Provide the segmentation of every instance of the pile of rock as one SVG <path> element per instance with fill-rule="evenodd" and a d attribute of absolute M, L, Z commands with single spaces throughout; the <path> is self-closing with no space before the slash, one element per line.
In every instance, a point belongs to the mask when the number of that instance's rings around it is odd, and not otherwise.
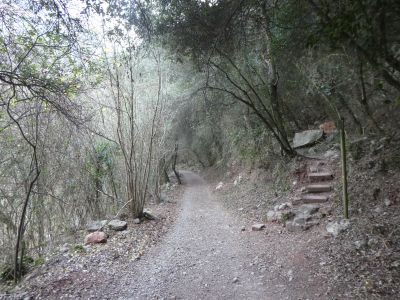
<path fill-rule="evenodd" d="M 108 222 L 107 220 L 95 220 L 97 221 L 92 221 L 87 224 L 87 231 L 91 233 L 91 232 L 102 231 L 106 226 Z"/>
<path fill-rule="evenodd" d="M 290 202 L 289 202 L 278 205 L 276 205 L 273 210 L 267 211 L 267 221 L 272 222 L 279 222 L 284 223 L 288 231 L 293 232 L 297 232 L 304 231 L 314 226 L 319 224 L 319 220 L 330 212 L 325 211 L 321 211 L 320 205 L 314 204 L 304 204 L 295 208 L 294 208 Z"/>
<path fill-rule="evenodd" d="M 294 217 L 290 220 L 286 221 L 285 225 L 288 231 L 293 232 L 297 232 L 306 230 L 311 227 L 319 224 L 319 220 L 321 216 L 316 214 L 320 208 L 318 205 L 312 204 L 303 204 L 297 208 L 297 210 L 293 212 Z"/>
<path fill-rule="evenodd" d="M 274 209 L 267 212 L 267 221 L 270 222 L 283 222 L 292 218 L 293 216 L 292 207 L 293 209 L 292 203 L 288 202 L 281 204 L 275 206 Z"/>
<path fill-rule="evenodd" d="M 107 243 L 108 235 L 103 231 L 107 229 L 115 231 L 122 231 L 127 229 L 127 222 L 121 220 L 115 219 L 110 221 L 106 220 L 98 220 L 89 222 L 87 226 L 87 231 L 90 233 L 85 237 L 84 244 L 90 244 Z"/>
<path fill-rule="evenodd" d="M 126 221 L 118 220 L 113 220 L 108 223 L 108 227 L 112 230 L 117 231 L 122 231 L 127 229 L 127 223 Z"/>
<path fill-rule="evenodd" d="M 349 220 L 343 219 L 345 220 L 342 220 L 331 222 L 326 225 L 326 229 L 328 233 L 332 235 L 334 237 L 336 237 L 342 232 L 348 228 L 350 224 Z"/>

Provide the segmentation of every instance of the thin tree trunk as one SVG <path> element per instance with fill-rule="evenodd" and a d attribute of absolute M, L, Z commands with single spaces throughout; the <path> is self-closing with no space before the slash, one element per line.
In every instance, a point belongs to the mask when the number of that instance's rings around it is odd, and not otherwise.
<path fill-rule="evenodd" d="M 342 175 L 342 183 L 343 205 L 343 210 L 344 218 L 347 219 L 349 218 L 349 201 L 348 197 L 347 180 L 347 167 L 346 146 L 345 130 L 344 125 L 344 121 L 343 117 L 340 121 L 340 125 L 341 147 L 341 153 Z"/>
<path fill-rule="evenodd" d="M 37 207 L 35 211 L 36 213 L 37 224 L 38 230 L 38 245 L 39 253 L 42 254 L 43 250 L 43 246 L 45 242 L 44 223 L 44 215 L 43 213 L 45 209 L 44 204 L 45 199 L 44 194 L 44 190 L 45 186 L 44 181 L 44 176 L 40 176 L 37 181 L 36 185 L 37 193 Z"/>
<path fill-rule="evenodd" d="M 17 282 L 22 274 L 20 273 L 21 269 L 22 266 L 20 266 L 18 261 L 20 252 L 20 248 L 24 233 L 25 219 L 30 198 L 32 192 L 35 184 L 39 177 L 40 171 L 36 169 L 36 173 L 31 181 L 30 181 L 27 193 L 26 194 L 22 211 L 19 224 L 15 249 L 14 271 L 14 278 L 15 282 Z M 21 256 L 21 260 L 22 262 L 22 258 Z"/>
<path fill-rule="evenodd" d="M 160 177 L 162 178 L 161 183 L 169 183 L 170 181 L 168 174 L 166 170 L 166 160 L 164 155 L 160 160 L 159 166 L 160 174 L 161 172 Z"/>
<path fill-rule="evenodd" d="M 372 114 L 369 106 L 368 101 L 365 84 L 364 77 L 363 63 L 360 57 L 359 58 L 359 70 L 358 74 L 359 74 L 360 87 L 361 93 L 360 102 L 367 116 L 371 122 L 372 124 L 379 133 L 383 133 L 383 131 L 377 123 Z"/>
<path fill-rule="evenodd" d="M 102 188 L 101 175 L 100 177 L 101 168 L 99 159 L 96 154 L 96 160 L 95 164 L 96 164 L 95 184 L 95 196 L 93 211 L 95 217 L 99 219 L 101 218 L 100 199 L 100 190 L 104 189 Z"/>
<path fill-rule="evenodd" d="M 39 122 L 40 107 L 38 107 L 36 112 L 35 119 L 35 123 L 36 127 L 35 130 L 34 141 L 31 141 L 27 136 L 18 120 L 14 116 L 11 110 L 11 100 L 16 98 L 16 94 L 15 87 L 14 87 L 12 96 L 10 97 L 8 101 L 6 110 L 8 115 L 17 127 L 22 137 L 30 147 L 32 150 L 32 155 L 30 165 L 30 170 L 27 179 L 27 188 L 19 223 L 17 234 L 17 238 L 15 247 L 14 268 L 14 281 L 17 282 L 21 275 L 21 267 L 18 261 L 20 250 L 21 243 L 23 239 L 25 228 L 25 219 L 27 212 L 28 206 L 31 196 L 32 192 L 40 174 L 37 152 L 37 147 L 39 136 L 38 128 Z M 21 261 L 22 263 L 22 256 Z"/>
<path fill-rule="evenodd" d="M 354 113 L 346 101 L 341 94 L 337 94 L 337 97 L 340 102 L 346 110 L 350 116 L 353 122 L 356 126 L 358 130 L 358 131 L 361 135 L 363 132 L 363 128 L 361 122 L 359 121 Z"/>
<path fill-rule="evenodd" d="M 262 9 L 264 17 L 265 27 L 265 43 L 266 47 L 265 51 L 266 55 L 265 61 L 267 66 L 269 70 L 270 76 L 269 88 L 271 97 L 271 105 L 274 119 L 279 137 L 281 142 L 282 150 L 291 156 L 295 156 L 296 154 L 295 150 L 292 147 L 289 142 L 286 129 L 284 124 L 278 91 L 279 76 L 271 49 L 272 49 L 272 40 L 273 36 L 270 28 L 270 24 L 271 20 L 267 12 L 267 2 L 262 3 Z"/>
<path fill-rule="evenodd" d="M 172 167 L 173 171 L 177 179 L 179 185 L 181 185 L 182 184 L 179 172 L 176 169 L 176 165 L 178 154 L 178 145 L 176 142 L 175 147 L 173 160 Z"/>

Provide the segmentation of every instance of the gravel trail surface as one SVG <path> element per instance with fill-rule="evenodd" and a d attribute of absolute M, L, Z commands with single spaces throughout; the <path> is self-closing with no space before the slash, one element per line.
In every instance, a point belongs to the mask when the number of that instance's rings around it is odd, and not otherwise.
<path fill-rule="evenodd" d="M 46 268 L 48 276 L 37 275 L 38 283 L 32 280 L 29 285 L 10 295 L 6 299 L 235 299 L 336 299 L 330 295 L 326 285 L 327 279 L 321 267 L 326 261 L 321 253 L 313 253 L 309 246 L 318 242 L 319 236 L 315 231 L 302 234 L 287 234 L 279 224 L 268 223 L 263 231 L 251 231 L 252 224 L 224 208 L 217 195 L 213 195 L 210 188 L 200 176 L 188 171 L 182 171 L 185 191 L 180 201 L 180 207 L 177 219 L 161 240 L 137 260 L 127 260 L 120 254 L 116 255 L 103 250 L 101 255 L 95 252 L 81 257 L 86 263 L 74 263 L 72 258 L 65 262 L 67 267 L 77 270 L 64 275 L 50 266 Z M 135 242 L 128 240 L 128 235 L 124 245 Z M 65 265 L 59 263 L 58 270 Z"/>
<path fill-rule="evenodd" d="M 174 226 L 161 243 L 156 246 L 142 258 L 130 273 L 123 276 L 117 287 L 119 299 L 303 299 L 296 289 L 288 289 L 285 283 L 293 281 L 293 270 L 285 271 L 279 259 L 275 260 L 271 255 L 279 253 L 280 249 L 267 253 L 268 245 L 264 244 L 266 236 L 265 232 L 249 232 L 249 226 L 243 232 L 244 222 L 239 220 L 224 209 L 212 196 L 204 180 L 200 177 L 190 172 L 182 172 L 184 181 L 187 186 L 183 198 L 182 209 L 177 221 Z M 312 295 L 310 290 L 300 282 L 300 289 L 308 295 Z M 108 290 L 115 292 L 112 287 L 108 286 Z M 270 263 L 265 265 L 267 259 Z M 282 253 L 280 260 L 284 257 Z M 319 295 L 319 299 L 324 298 Z"/>
<path fill-rule="evenodd" d="M 178 220 L 172 230 L 161 243 L 144 256 L 136 267 L 137 273 L 133 276 L 125 280 L 125 288 L 120 295 L 121 298 L 148 299 L 160 298 L 175 299 L 267 299 L 267 292 L 262 280 L 263 274 L 256 274 L 251 270 L 252 264 L 250 253 L 251 246 L 254 241 L 242 238 L 241 226 L 212 198 L 204 181 L 198 176 L 192 173 L 184 172 L 184 180 L 188 186 L 183 197 L 182 210 Z"/>

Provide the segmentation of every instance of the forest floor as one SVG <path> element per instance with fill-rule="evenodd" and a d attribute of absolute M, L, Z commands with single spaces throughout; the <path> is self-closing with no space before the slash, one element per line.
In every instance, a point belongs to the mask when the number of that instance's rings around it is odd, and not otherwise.
<path fill-rule="evenodd" d="M 282 235 L 282 227 L 278 225 L 271 226 L 265 231 L 251 231 L 249 221 L 233 215 L 210 193 L 210 189 L 202 178 L 190 172 L 184 172 L 185 189 L 178 218 L 160 243 L 153 247 L 139 259 L 132 261 L 109 252 L 106 258 L 97 252 L 82 255 L 84 261 L 71 258 L 65 262 L 57 261 L 26 281 L 17 292 L 3 297 L 22 299 L 181 299 L 323 299 L 328 289 L 325 285 L 324 274 L 320 272 L 320 257 L 308 251 L 307 244 L 312 243 L 316 236 L 309 233 L 305 235 Z M 104 266 L 99 266 L 99 260 L 103 260 Z"/>
<path fill-rule="evenodd" d="M 305 253 L 309 272 L 319 274 L 322 283 L 319 289 L 321 296 L 315 297 L 312 290 L 305 294 L 307 299 L 399 299 L 400 291 L 400 230 L 398 226 L 400 219 L 400 154 L 400 135 L 389 138 L 366 137 L 349 139 L 348 172 L 348 181 L 350 205 L 350 219 L 348 228 L 335 237 L 327 233 L 326 226 L 342 219 L 343 211 L 342 204 L 340 151 L 334 142 L 324 142 L 309 149 L 305 149 L 307 155 L 316 157 L 330 169 L 334 177 L 333 182 L 334 194 L 327 204 L 329 212 L 325 217 L 319 220 L 319 224 L 304 232 L 290 233 L 283 223 L 266 223 L 266 232 L 271 239 L 270 243 L 265 243 L 265 252 L 279 259 L 283 258 L 288 269 L 292 270 L 295 275 L 301 273 L 302 269 L 297 263 L 298 253 Z M 258 168 L 254 166 L 245 168 L 234 161 L 229 161 L 228 165 L 209 170 L 205 175 L 214 185 L 214 195 L 224 207 L 237 216 L 244 217 L 250 222 L 258 222 L 267 220 L 267 212 L 282 203 L 291 202 L 298 196 L 297 192 L 304 184 L 304 171 L 317 160 L 301 157 L 275 164 L 275 168 L 262 166 Z M 310 283 L 314 277 L 306 276 Z M 268 233 L 275 230 L 281 234 Z M 306 279 L 303 283 L 308 288 L 308 283 Z"/>
<path fill-rule="evenodd" d="M 28 276 L 18 288 L 0 297 L 7 299 L 397 299 L 400 289 L 398 222 L 399 191 L 396 184 L 400 176 L 398 171 L 382 171 L 378 163 L 371 167 L 371 155 L 366 155 L 354 164 L 350 164 L 350 194 L 353 200 L 351 213 L 350 228 L 335 238 L 326 234 L 325 224 L 341 217 L 340 201 L 332 202 L 332 214 L 311 229 L 296 233 L 288 232 L 281 222 L 265 222 L 265 213 L 277 204 L 290 200 L 294 187 L 288 187 L 282 190 L 273 189 L 268 177 L 279 175 L 254 171 L 248 172 L 232 171 L 224 177 L 223 189 L 215 189 L 221 179 L 221 174 L 214 171 L 202 174 L 208 181 L 190 171 L 183 172 L 184 178 L 183 190 L 175 194 L 175 200 L 153 208 L 161 218 L 157 221 L 149 221 L 127 231 L 115 234 L 106 245 L 97 245 L 82 253 L 70 251 L 54 258 Z M 286 170 L 282 173 L 286 182 L 295 184 L 298 174 Z M 391 154 L 393 146 L 381 149 L 383 155 L 372 157 L 375 161 Z M 263 231 L 251 231 L 251 225 L 262 222 L 267 226 Z M 293 161 L 293 170 L 303 165 L 304 161 Z M 338 166 L 337 161 L 332 161 L 332 166 Z M 142 240 L 143 247 L 136 245 Z"/>

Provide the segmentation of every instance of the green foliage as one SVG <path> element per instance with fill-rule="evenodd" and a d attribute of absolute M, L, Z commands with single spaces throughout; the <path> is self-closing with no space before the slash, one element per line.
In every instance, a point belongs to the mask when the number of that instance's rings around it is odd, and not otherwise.
<path fill-rule="evenodd" d="M 227 135 L 232 144 L 236 146 L 249 144 L 248 143 L 250 139 L 257 141 L 262 139 L 265 133 L 265 129 L 264 128 L 261 124 L 257 123 L 253 128 L 246 128 L 238 127 L 240 128 L 235 128 L 227 133 Z"/>
<path fill-rule="evenodd" d="M 23 264 L 29 265 L 33 264 L 35 260 L 31 257 L 29 256 L 24 256 L 23 260 Z"/>
<path fill-rule="evenodd" d="M 2 281 L 13 281 L 14 279 L 14 272 L 13 268 L 12 268 L 8 266 L 3 266 L 0 271 L 0 277 Z"/>
<path fill-rule="evenodd" d="M 371 49 L 380 47 L 377 38 L 379 38 L 377 34 L 381 16 L 380 13 L 387 13 L 391 14 L 392 12 L 386 10 L 391 6 L 396 7 L 395 2 L 388 1 L 387 6 L 383 6 L 379 0 L 364 0 L 360 1 L 347 1 L 341 4 L 333 2 L 330 2 L 328 6 L 323 8 L 325 14 L 329 12 L 330 16 L 329 21 L 321 17 L 317 19 L 317 25 L 319 30 L 313 34 L 324 37 L 333 45 L 336 46 L 344 42 L 348 42 L 350 38 L 354 38 L 362 47 Z M 317 1 L 318 5 L 322 5 L 322 1 Z M 317 40 L 317 36 L 313 40 Z"/>
<path fill-rule="evenodd" d="M 257 150 L 253 148 L 249 147 L 245 148 L 240 149 L 240 155 L 242 159 L 250 160 L 254 160 L 258 155 L 259 154 Z"/>
<path fill-rule="evenodd" d="M 244 137 L 243 130 L 239 130 L 241 129 L 234 131 L 229 131 L 227 135 L 230 140 L 231 141 L 233 145 L 239 145 Z"/>
<path fill-rule="evenodd" d="M 289 220 L 294 216 L 294 213 L 290 211 L 288 212 L 283 212 L 281 218 L 280 222 L 281 221 L 283 223 L 284 223 Z"/>
<path fill-rule="evenodd" d="M 86 249 L 82 246 L 84 245 L 78 244 L 73 247 L 73 251 L 77 253 L 82 254 L 86 253 Z"/>
<path fill-rule="evenodd" d="M 51 108 L 56 110 L 72 121 L 78 122 L 80 115 L 72 109 L 77 107 L 73 100 L 86 84 L 93 86 L 97 79 L 92 67 L 95 63 L 94 59 L 88 59 L 94 52 L 83 44 L 77 45 L 77 38 L 83 31 L 79 21 L 70 17 L 67 10 L 63 10 L 61 16 L 58 6 L 52 2 L 45 5 L 30 6 L 29 2 L 17 0 L 15 4 L 9 2 L 4 4 L 0 18 L 0 25 L 2 29 L 0 35 L 0 81 L 7 92 L 2 91 L 4 99 L 10 99 L 10 91 L 14 90 L 14 99 L 12 105 L 15 110 L 27 109 L 26 100 L 36 103 L 42 103 L 47 109 Z M 53 12 L 56 17 L 49 17 Z"/>
<path fill-rule="evenodd" d="M 33 266 L 35 266 L 35 267 L 43 265 L 45 262 L 45 258 L 42 256 L 40 256 L 33 261 Z"/>
<path fill-rule="evenodd" d="M 296 60 L 301 54 L 303 54 L 306 47 L 307 36 L 310 32 L 310 24 L 308 24 L 311 20 L 308 18 L 304 18 L 304 14 L 308 14 L 307 5 L 300 1 L 283 1 L 279 4 L 279 8 L 275 10 L 272 16 L 274 25 L 271 30 L 274 37 L 272 44 L 272 52 L 277 59 L 278 64 L 280 59 L 284 59 L 286 64 L 292 60 Z"/>
<path fill-rule="evenodd" d="M 93 153 L 90 153 L 86 162 L 86 169 L 89 173 L 92 178 L 96 180 L 98 179 L 101 180 L 107 175 L 114 164 L 114 158 L 116 149 L 115 145 L 111 143 L 106 141 L 102 141 L 95 144 Z"/>
<path fill-rule="evenodd" d="M 252 163 L 256 161 L 260 160 L 267 150 L 265 142 L 266 134 L 264 127 L 259 123 L 256 122 L 251 124 L 252 127 L 248 128 L 245 128 L 241 126 L 235 127 L 230 128 L 226 133 L 229 144 L 228 147 L 235 151 L 233 152 L 237 154 L 239 159 Z"/>
<path fill-rule="evenodd" d="M 115 149 L 116 149 L 115 145 L 110 142 L 106 141 L 102 141 L 104 142 L 100 142 L 95 145 L 95 151 L 96 161 L 100 162 L 109 168 L 113 166 L 114 162 L 114 157 Z"/>
<path fill-rule="evenodd" d="M 14 267 L 12 267 L 9 265 L 4 265 L 0 270 L 0 279 L 3 281 L 14 281 Z M 26 264 L 22 264 L 22 267 L 18 266 L 18 268 L 20 271 L 19 273 L 18 271 L 17 277 L 20 277 L 28 273 L 28 269 Z"/>

